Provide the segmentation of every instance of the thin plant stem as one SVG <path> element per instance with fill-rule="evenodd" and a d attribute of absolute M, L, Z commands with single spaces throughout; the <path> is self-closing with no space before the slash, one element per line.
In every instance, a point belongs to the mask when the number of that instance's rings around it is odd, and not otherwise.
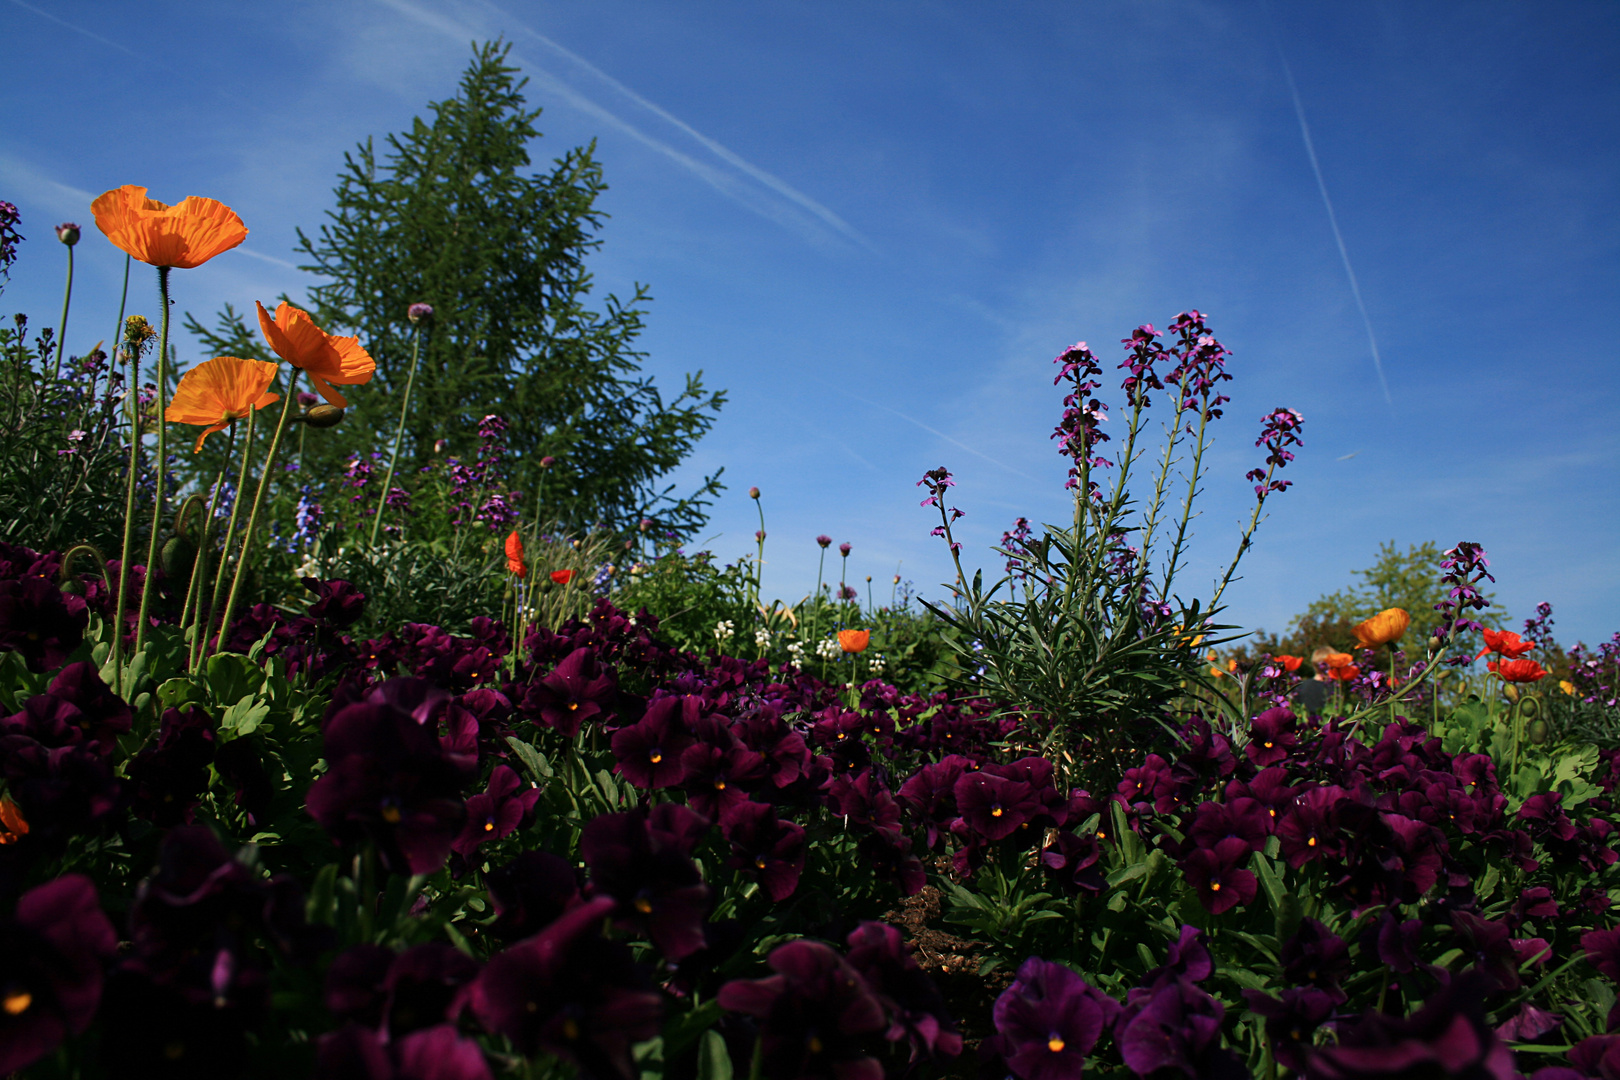
<path fill-rule="evenodd" d="M 122 340 L 124 329 L 124 321 L 127 299 L 130 270 L 132 259 L 127 253 L 125 264 L 118 319 L 112 339 L 114 343 L 114 358 L 116 363 L 117 349 L 117 343 Z"/>
<path fill-rule="evenodd" d="M 128 574 L 133 536 L 139 455 L 141 440 L 138 378 L 140 351 L 139 345 L 132 343 L 129 356 L 130 364 L 128 381 L 125 390 L 125 400 L 128 406 L 130 438 L 130 453 L 127 471 L 125 519 L 116 592 L 113 647 L 113 690 L 122 697 L 123 672 L 122 667 L 124 630 L 123 620 L 127 605 Z"/>
<path fill-rule="evenodd" d="M 221 556 L 210 601 L 203 622 L 202 634 L 193 641 L 194 656 L 191 665 L 194 669 L 204 658 L 213 618 L 220 609 L 225 576 L 229 563 L 229 553 L 235 534 L 236 524 L 246 482 L 249 461 L 253 450 L 254 431 L 257 409 L 250 404 L 247 419 L 247 425 L 238 480 L 233 496 L 232 505 L 221 547 Z M 223 638 L 224 632 L 223 626 L 220 633 Z"/>
<path fill-rule="evenodd" d="M 228 428 L 227 445 L 221 468 L 211 494 L 204 507 L 204 515 L 201 533 L 197 542 L 192 575 L 185 605 L 182 610 L 182 627 L 190 616 L 194 642 L 187 649 L 188 669 L 191 663 L 197 637 L 206 633 L 207 628 L 203 623 L 204 610 L 202 592 L 206 586 L 210 528 L 227 473 L 229 459 L 234 451 L 236 429 L 234 423 Z"/>
<path fill-rule="evenodd" d="M 156 414 L 157 434 L 154 502 L 146 568 L 136 631 L 135 651 L 139 652 L 143 646 L 151 600 L 156 577 L 160 535 L 165 493 L 166 449 L 165 393 L 168 368 L 168 345 L 170 321 L 169 277 L 171 268 L 161 265 L 158 269 L 160 297 L 162 308 L 156 393 Z"/>
<path fill-rule="evenodd" d="M 813 641 L 819 642 L 819 621 L 824 568 L 826 553 L 826 547 L 822 546 L 818 567 L 818 576 L 816 590 L 812 602 L 812 623 L 810 629 L 810 636 Z"/>
<path fill-rule="evenodd" d="M 413 326 L 413 343 L 412 360 L 402 402 L 400 418 L 389 461 L 379 498 L 368 545 L 374 550 L 376 546 L 388 495 L 399 456 L 419 356 L 420 324 Z"/>
<path fill-rule="evenodd" d="M 254 535 L 265 492 L 269 484 L 282 436 L 288 423 L 290 408 L 296 396 L 296 385 L 300 368 L 294 367 L 290 376 L 288 390 L 277 426 L 274 433 L 259 480 L 244 535 L 230 593 L 225 607 L 220 633 L 222 638 L 228 631 L 253 549 Z"/>
<path fill-rule="evenodd" d="M 64 351 L 74 271 L 73 245 L 67 245 L 68 260 L 67 273 L 62 312 L 58 334 L 56 355 L 52 367 L 51 381 L 55 382 L 59 374 Z"/>

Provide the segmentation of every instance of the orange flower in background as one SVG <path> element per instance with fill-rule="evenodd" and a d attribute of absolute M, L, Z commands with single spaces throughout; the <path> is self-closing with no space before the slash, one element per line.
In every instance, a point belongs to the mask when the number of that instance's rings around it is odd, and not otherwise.
<path fill-rule="evenodd" d="M 1285 670 L 1290 673 L 1297 672 L 1303 662 L 1303 658 L 1298 656 L 1284 655 L 1271 657 Z"/>
<path fill-rule="evenodd" d="M 1353 656 L 1347 653 L 1330 653 L 1322 659 L 1322 666 L 1330 670 L 1344 667 L 1353 665 Z"/>
<path fill-rule="evenodd" d="M 29 826 L 16 804 L 8 797 L 0 797 L 0 846 L 16 842 L 29 832 Z"/>
<path fill-rule="evenodd" d="M 1405 633 L 1411 622 L 1410 616 L 1405 610 L 1398 608 L 1390 608 L 1382 611 L 1353 627 L 1352 631 L 1361 645 L 1370 648 L 1395 642 Z"/>
<path fill-rule="evenodd" d="M 191 269 L 242 243 L 249 232 L 237 214 L 216 200 L 192 196 L 173 206 L 148 198 L 146 187 L 127 185 L 102 194 L 90 206 L 97 225 L 113 244 L 137 260 L 156 266 Z"/>
<path fill-rule="evenodd" d="M 524 558 L 525 554 L 521 536 L 515 528 L 505 541 L 505 550 L 508 571 L 521 579 L 527 576 L 527 568 Z"/>
<path fill-rule="evenodd" d="M 1334 665 L 1328 668 L 1328 673 L 1330 677 L 1342 682 L 1347 682 L 1357 677 L 1361 671 L 1355 664 Z"/>
<path fill-rule="evenodd" d="M 1518 658 L 1508 658 L 1497 661 L 1490 661 L 1487 665 L 1488 669 L 1494 672 L 1505 681 L 1511 683 L 1522 683 L 1535 682 L 1546 676 L 1547 672 L 1534 660 Z"/>
<path fill-rule="evenodd" d="M 1570 681 L 1566 679 L 1560 680 L 1558 684 L 1561 691 L 1567 695 L 1575 695 L 1577 691 L 1575 685 Z"/>
<path fill-rule="evenodd" d="M 285 360 L 309 374 L 316 390 L 331 404 L 339 408 L 347 408 L 348 401 L 332 386 L 362 384 L 370 381 L 375 369 L 373 358 L 359 345 L 357 338 L 330 335 L 321 330 L 306 312 L 285 302 L 279 304 L 273 320 L 263 305 L 256 302 L 261 330 L 275 352 Z"/>
<path fill-rule="evenodd" d="M 566 585 L 570 583 L 573 577 L 574 572 L 570 569 L 551 571 L 549 576 L 552 581 L 559 585 Z"/>
<path fill-rule="evenodd" d="M 870 640 L 870 631 L 862 630 L 846 629 L 837 632 L 837 639 L 843 652 L 853 654 L 862 652 L 868 647 Z"/>
<path fill-rule="evenodd" d="M 1517 659 L 1538 646 L 1532 641 L 1523 641 L 1518 633 L 1510 631 L 1499 631 L 1486 628 L 1483 632 L 1485 646 L 1475 659 L 1490 653 L 1495 653 L 1507 659 Z"/>
<path fill-rule="evenodd" d="M 193 453 L 199 453 L 207 436 L 224 429 L 237 419 L 247 415 L 250 407 L 261 409 L 278 400 L 281 395 L 267 391 L 276 376 L 278 365 L 272 362 L 232 357 L 216 357 L 196 366 L 183 376 L 165 413 L 166 421 L 205 426 L 205 430 L 197 437 Z"/>

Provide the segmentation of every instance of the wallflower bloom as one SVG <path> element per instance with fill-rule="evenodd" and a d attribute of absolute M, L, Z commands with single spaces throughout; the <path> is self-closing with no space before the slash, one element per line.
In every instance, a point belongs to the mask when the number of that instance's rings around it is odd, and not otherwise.
<path fill-rule="evenodd" d="M 868 647 L 870 640 L 870 630 L 861 630 L 848 629 L 838 631 L 837 637 L 839 645 L 843 652 L 853 654 L 862 652 Z"/>
<path fill-rule="evenodd" d="M 524 546 L 519 533 L 515 528 L 505 541 L 505 550 L 508 571 L 521 579 L 527 576 L 527 568 L 524 558 Z"/>
<path fill-rule="evenodd" d="M 1363 647 L 1370 648 L 1395 642 L 1405 633 L 1411 623 L 1411 617 L 1405 610 L 1398 608 L 1390 608 L 1382 611 L 1353 627 L 1352 632 Z"/>
<path fill-rule="evenodd" d="M 308 373 L 315 388 L 328 402 L 339 408 L 346 408 L 349 402 L 332 386 L 368 383 L 374 373 L 375 363 L 354 337 L 329 335 L 316 326 L 308 313 L 285 302 L 279 305 L 273 319 L 263 306 L 256 302 L 261 330 L 274 351 L 285 360 Z"/>
<path fill-rule="evenodd" d="M 194 453 L 200 453 L 205 439 L 247 414 L 250 408 L 262 409 L 278 400 L 279 394 L 268 392 L 268 388 L 276 377 L 277 365 L 271 362 L 225 356 L 209 359 L 183 375 L 165 414 L 166 421 L 205 426 L 195 442 Z"/>
<path fill-rule="evenodd" d="M 146 187 L 127 185 L 104 193 L 91 204 L 96 223 L 113 244 L 136 259 L 154 266 L 191 269 L 242 243 L 248 233 L 240 218 L 228 207 L 212 199 L 190 196 L 174 207 L 146 197 Z"/>
<path fill-rule="evenodd" d="M 1535 660 L 1519 658 L 1511 658 L 1488 662 L 1487 668 L 1495 673 L 1505 681 L 1512 683 L 1525 683 L 1538 681 L 1546 676 L 1547 672 Z"/>

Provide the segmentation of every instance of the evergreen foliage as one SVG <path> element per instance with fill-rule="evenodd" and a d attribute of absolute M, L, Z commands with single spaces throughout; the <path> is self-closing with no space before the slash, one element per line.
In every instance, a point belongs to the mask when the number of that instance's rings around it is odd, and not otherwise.
<path fill-rule="evenodd" d="M 705 390 L 699 371 L 669 403 L 639 365 L 646 355 L 634 349 L 649 292 L 641 285 L 627 302 L 609 294 L 599 312 L 586 307 L 593 279 L 586 267 L 606 215 L 595 203 L 606 187 L 593 145 L 570 149 L 545 173 L 527 172 L 540 109 L 527 109 L 518 70 L 507 63 L 510 46 L 495 42 L 478 46 L 454 98 L 430 104 L 431 119 L 417 118 L 406 133 L 388 136 L 380 156 L 369 139 L 345 157 L 328 222 L 312 235 L 299 231 L 303 268 L 323 279 L 308 289 L 310 314 L 329 332 L 357 335 L 378 364 L 371 384 L 353 388 L 349 420 L 309 445 L 309 467 L 333 470 L 351 453 L 390 446 L 410 365 L 412 329 L 405 312 L 412 303 L 428 303 L 435 313 L 425 330 L 397 477 L 406 482 L 439 453 L 465 457 L 475 452 L 480 418 L 493 413 L 507 419 L 512 486 L 525 494 L 523 515 L 533 516 L 543 455 L 557 460 L 544 477 L 545 517 L 569 524 L 620 527 L 647 515 L 682 534 L 702 524 L 706 503 L 720 488 L 718 472 L 683 499 L 663 482 L 712 425 L 726 395 Z M 212 331 L 188 316 L 188 328 L 213 352 L 262 357 L 258 334 L 244 314 L 226 307 Z"/>

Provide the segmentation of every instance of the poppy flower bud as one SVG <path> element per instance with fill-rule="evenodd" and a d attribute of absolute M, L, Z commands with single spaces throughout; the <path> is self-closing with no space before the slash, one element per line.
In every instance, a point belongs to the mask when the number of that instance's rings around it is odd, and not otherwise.
<path fill-rule="evenodd" d="M 1431 653 L 1438 651 L 1442 643 L 1440 638 L 1436 636 L 1431 636 L 1428 640 L 1427 644 L 1428 650 Z"/>
<path fill-rule="evenodd" d="M 297 393 L 297 402 L 301 409 L 307 410 L 321 401 L 319 395 L 305 391 L 301 391 Z"/>
<path fill-rule="evenodd" d="M 760 489 L 756 486 L 751 486 L 748 493 L 751 499 L 758 500 L 760 497 Z"/>
<path fill-rule="evenodd" d="M 766 538 L 766 534 L 764 530 L 757 530 L 755 535 L 758 542 L 763 542 Z"/>
<path fill-rule="evenodd" d="M 414 303 L 409 306 L 407 316 L 411 323 L 416 324 L 425 319 L 431 319 L 434 313 L 433 307 L 425 303 Z"/>
<path fill-rule="evenodd" d="M 56 226 L 55 231 L 60 242 L 70 247 L 76 245 L 80 238 L 81 232 L 79 224 L 66 222 Z"/>
<path fill-rule="evenodd" d="M 334 427 L 343 420 L 347 410 L 325 403 L 312 406 L 305 415 L 304 420 L 312 428 L 327 428 Z"/>
<path fill-rule="evenodd" d="M 160 565 L 166 575 L 172 578 L 177 578 L 190 572 L 196 552 L 195 546 L 186 537 L 177 534 L 169 538 L 164 544 L 160 553 Z"/>
<path fill-rule="evenodd" d="M 653 522 L 647 518 L 642 518 L 638 525 L 639 531 L 646 533 L 651 529 Z"/>
<path fill-rule="evenodd" d="M 1548 740 L 1550 730 L 1547 720 L 1536 720 L 1529 725 L 1528 732 L 1529 741 L 1535 745 L 1544 745 Z"/>

